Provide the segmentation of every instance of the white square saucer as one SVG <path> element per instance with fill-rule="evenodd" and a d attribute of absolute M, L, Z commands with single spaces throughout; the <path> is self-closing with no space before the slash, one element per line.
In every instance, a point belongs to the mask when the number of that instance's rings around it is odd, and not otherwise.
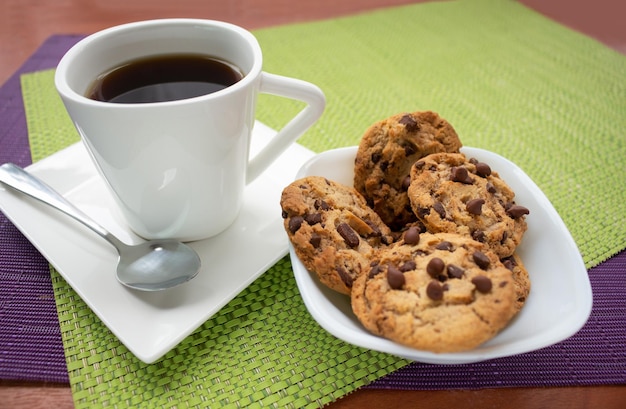
<path fill-rule="evenodd" d="M 189 243 L 201 256 L 202 267 L 197 277 L 181 286 L 166 291 L 151 293 L 129 290 L 118 283 L 115 276 L 117 257 L 116 250 L 105 241 L 71 218 L 31 198 L 0 185 L 0 209 L 36 247 L 64 278 L 101 320 L 133 354 L 146 363 L 155 362 L 206 321 L 287 253 L 288 240 L 283 228 L 279 201 L 282 189 L 292 181 L 301 165 L 314 155 L 312 151 L 294 143 L 261 176 L 246 187 L 243 207 L 236 221 L 224 232 L 212 238 Z M 104 227 L 127 243 L 134 243 L 142 240 L 129 230 L 82 143 L 77 143 L 28 167 L 27 170 L 44 180 Z M 253 133 L 251 151 L 253 156 L 276 132 L 257 121 Z"/>

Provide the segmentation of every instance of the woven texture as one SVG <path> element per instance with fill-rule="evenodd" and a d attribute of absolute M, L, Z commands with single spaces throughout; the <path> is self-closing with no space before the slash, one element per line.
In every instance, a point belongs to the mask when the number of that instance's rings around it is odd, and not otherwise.
<path fill-rule="evenodd" d="M 557 25 L 513 2 L 476 1 L 415 5 L 348 18 L 255 31 L 264 50 L 267 71 L 303 78 L 320 85 L 329 97 L 325 117 L 299 142 L 317 151 L 357 143 L 364 129 L 375 120 L 405 110 L 434 109 L 452 122 L 465 144 L 492 150 L 518 163 L 547 194 L 571 230 L 589 268 L 626 247 L 626 198 L 621 177 L 625 170 L 626 59 L 589 39 Z M 402 360 L 349 346 L 324 333 L 308 315 L 298 294 L 287 259 L 282 260 L 156 365 L 141 364 L 116 340 L 55 271 L 52 275 L 70 380 L 77 407 L 137 406 L 200 407 L 212 404 L 282 407 L 320 406 L 405 364 Z M 391 383 L 410 387 L 429 388 L 571 384 L 624 383 L 626 360 L 622 288 L 614 285 L 624 273 L 623 265 L 591 280 L 601 309 L 574 339 L 532 354 L 458 368 L 414 364 L 397 372 L 409 378 Z M 41 159 L 77 139 L 53 91 L 50 71 L 22 77 L 33 159 Z M 299 108 L 296 104 L 264 96 L 260 102 L 258 119 L 277 128 Z M 575 367 L 584 363 L 604 376 L 598 379 Z M 552 374 L 555 362 L 569 362 Z M 439 382 L 428 381 L 439 372 Z M 601 339 L 603 348 L 595 348 Z"/>
<path fill-rule="evenodd" d="M 316 407 L 321 406 L 402 365 L 398 359 L 352 347 L 330 336 L 314 323 L 306 311 L 292 278 L 291 263 L 283 259 L 177 347 L 156 364 L 146 365 L 135 359 L 98 320 L 57 274 L 53 275 L 61 328 L 64 338 L 68 369 L 76 406 L 89 408 L 102 406 L 139 407 L 176 407 L 183 404 L 190 407 Z"/>
<path fill-rule="evenodd" d="M 0 379 L 12 379 L 57 382 L 68 382 L 64 353 L 48 263 L 12 224 L 0 212 Z M 0 163 L 13 162 L 25 167 L 31 163 L 30 152 L 27 135 L 25 115 L 20 86 L 20 74 L 53 67 L 62 54 L 77 40 L 78 35 L 49 38 L 0 89 Z"/>
<path fill-rule="evenodd" d="M 316 151 L 334 147 L 358 144 L 364 130 L 374 121 L 405 110 L 433 109 L 452 123 L 465 145 L 488 149 L 512 160 L 526 172 L 546 194 L 571 231 L 588 267 L 598 264 L 626 246 L 626 189 L 622 189 L 626 164 L 626 58 L 586 37 L 573 33 L 516 3 L 508 1 L 473 1 L 437 2 L 398 8 L 363 16 L 255 31 L 264 51 L 266 70 L 305 79 L 319 85 L 327 94 L 328 106 L 322 120 L 301 139 L 301 143 Z M 259 117 L 273 127 L 280 127 L 295 111 L 276 104 L 259 104 Z"/>

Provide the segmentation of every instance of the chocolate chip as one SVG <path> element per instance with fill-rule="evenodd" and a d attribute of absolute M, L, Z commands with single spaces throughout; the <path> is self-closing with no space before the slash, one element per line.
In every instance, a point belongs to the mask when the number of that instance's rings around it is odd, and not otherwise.
<path fill-rule="evenodd" d="M 388 283 L 392 289 L 400 289 L 405 283 L 405 279 L 404 275 L 398 268 L 393 265 L 389 265 L 387 269 L 387 279 Z"/>
<path fill-rule="evenodd" d="M 288 217 L 288 212 L 284 210 L 282 210 L 281 215 L 282 218 L 285 219 Z"/>
<path fill-rule="evenodd" d="M 451 242 L 447 241 L 442 241 L 435 246 L 436 249 L 441 250 L 447 251 L 451 251 L 453 250 L 453 246 Z"/>
<path fill-rule="evenodd" d="M 469 175 L 468 171 L 465 167 L 461 166 L 457 166 L 459 167 L 454 167 L 451 169 L 451 173 L 450 180 L 454 181 L 455 182 L 459 182 L 465 184 L 471 184 L 474 182 L 473 181 Z"/>
<path fill-rule="evenodd" d="M 346 223 L 340 223 L 337 227 L 337 231 L 342 237 L 347 245 L 352 248 L 358 247 L 360 240 L 358 234 Z"/>
<path fill-rule="evenodd" d="M 479 230 L 474 230 L 471 234 L 472 238 L 475 240 L 479 242 L 484 242 L 485 240 L 485 234 L 483 231 Z"/>
<path fill-rule="evenodd" d="M 293 234 L 294 234 L 298 231 L 302 224 L 304 220 L 305 219 L 301 216 L 294 216 L 289 220 L 288 225 L 289 231 Z"/>
<path fill-rule="evenodd" d="M 501 238 L 500 243 L 504 245 L 508 237 L 508 235 L 507 231 L 504 231 Z"/>
<path fill-rule="evenodd" d="M 394 241 L 394 239 L 392 235 L 382 235 L 381 240 L 382 243 L 386 245 L 389 245 L 393 243 Z"/>
<path fill-rule="evenodd" d="M 339 266 L 334 270 L 336 270 L 342 281 L 348 288 L 351 288 L 353 283 L 353 279 L 352 278 L 345 269 Z"/>
<path fill-rule="evenodd" d="M 476 174 L 484 178 L 490 175 L 491 175 L 491 170 L 490 166 L 483 162 L 478 162 L 475 164 L 476 170 Z"/>
<path fill-rule="evenodd" d="M 412 117 L 408 114 L 405 114 L 399 121 L 399 123 L 405 125 L 406 130 L 410 132 L 415 132 L 419 129 L 419 125 L 417 121 Z"/>
<path fill-rule="evenodd" d="M 463 277 L 464 271 L 461 267 L 451 264 L 450 263 L 447 267 L 447 272 L 449 277 L 451 278 L 455 278 L 459 279 Z"/>
<path fill-rule="evenodd" d="M 494 194 L 497 192 L 497 191 L 494 185 L 490 182 L 489 181 L 486 185 L 486 189 L 489 193 Z"/>
<path fill-rule="evenodd" d="M 382 157 L 381 153 L 376 152 L 371 155 L 371 161 L 375 164 L 379 162 Z"/>
<path fill-rule="evenodd" d="M 488 293 L 492 288 L 492 280 L 487 277 L 482 275 L 478 275 L 474 277 L 473 277 L 471 281 L 479 292 L 484 293 Z"/>
<path fill-rule="evenodd" d="M 438 278 L 444 270 L 445 264 L 443 260 L 437 257 L 433 257 L 428 263 L 426 267 L 426 270 L 429 275 L 434 278 Z"/>
<path fill-rule="evenodd" d="M 490 264 L 490 260 L 488 256 L 483 253 L 479 251 L 475 251 L 472 256 L 474 261 L 480 268 L 484 270 L 488 268 Z"/>
<path fill-rule="evenodd" d="M 400 271 L 405 272 L 415 270 L 416 266 L 416 263 L 412 260 L 408 260 L 410 261 L 407 261 L 400 267 Z"/>
<path fill-rule="evenodd" d="M 403 237 L 405 244 L 414 245 L 418 244 L 419 243 L 420 235 L 420 231 L 418 227 L 413 226 L 406 230 L 405 232 L 403 236 Z"/>
<path fill-rule="evenodd" d="M 411 179 L 410 175 L 407 175 L 403 180 L 402 184 L 402 188 L 404 191 L 408 190 L 409 187 L 411 183 Z"/>
<path fill-rule="evenodd" d="M 321 236 L 317 233 L 312 233 L 309 243 L 315 248 L 319 248 L 319 247 L 321 243 Z"/>
<path fill-rule="evenodd" d="M 378 237 L 382 236 L 382 233 L 379 227 L 373 222 L 371 220 L 361 219 L 372 230 L 369 234 L 370 237 Z"/>
<path fill-rule="evenodd" d="M 322 217 L 321 213 L 314 213 L 312 214 L 307 214 L 305 217 L 306 222 L 310 225 L 314 225 L 322 222 Z"/>
<path fill-rule="evenodd" d="M 450 177 L 452 181 L 462 182 L 463 181 L 468 178 L 468 172 L 466 168 L 461 166 L 457 167 L 453 167 L 451 170 L 451 175 Z"/>
<path fill-rule="evenodd" d="M 485 201 L 485 200 L 481 198 L 476 198 L 478 199 L 473 199 L 469 200 L 466 204 L 466 209 L 470 214 L 477 215 L 481 215 L 482 213 L 482 206 L 484 205 Z"/>
<path fill-rule="evenodd" d="M 424 167 L 425 163 L 423 160 L 417 160 L 419 161 L 415 162 L 413 166 L 417 169 L 420 170 Z"/>
<path fill-rule="evenodd" d="M 433 208 L 439 215 L 443 220 L 446 216 L 446 211 L 442 203 L 438 202 L 435 202 L 433 206 Z"/>
<path fill-rule="evenodd" d="M 405 156 L 409 157 L 410 156 L 416 153 L 418 150 L 415 145 L 408 143 L 405 145 L 404 146 Z"/>
<path fill-rule="evenodd" d="M 376 264 L 372 266 L 369 273 L 369 277 L 372 278 L 379 274 L 381 271 L 380 265 L 378 264 Z"/>
<path fill-rule="evenodd" d="M 514 257 L 510 256 L 511 257 L 508 257 L 501 259 L 501 261 L 506 268 L 512 271 L 513 271 L 517 264 L 515 261 Z"/>
<path fill-rule="evenodd" d="M 431 299 L 435 301 L 438 301 L 442 299 L 444 290 L 442 286 L 439 282 L 435 281 L 431 281 L 427 286 L 426 291 L 427 296 Z"/>
<path fill-rule="evenodd" d="M 330 207 L 328 204 L 328 203 L 321 199 L 316 199 L 314 203 L 314 206 L 316 210 L 321 210 L 319 209 L 326 211 L 330 209 Z"/>
<path fill-rule="evenodd" d="M 525 207 L 517 205 L 511 205 L 506 211 L 509 216 L 514 219 L 516 219 L 529 214 L 529 210 Z"/>

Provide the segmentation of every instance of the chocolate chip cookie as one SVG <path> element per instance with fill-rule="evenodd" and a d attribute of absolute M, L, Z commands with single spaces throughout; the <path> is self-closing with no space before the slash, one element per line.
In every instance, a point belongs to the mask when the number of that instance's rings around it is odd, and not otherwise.
<path fill-rule="evenodd" d="M 429 154 L 437 152 L 458 152 L 462 145 L 452 125 L 436 113 L 429 111 L 419 111 L 411 113 L 401 113 L 375 123 L 366 130 L 359 145 L 355 161 L 354 187 L 366 198 L 368 205 L 374 209 L 391 229 L 395 231 L 399 230 L 404 226 L 415 221 L 416 217 L 412 211 L 406 194 L 409 183 L 409 175 L 412 164 L 419 159 Z"/>
<path fill-rule="evenodd" d="M 388 249 L 380 252 L 378 260 L 370 268 L 369 272 L 358 277 L 353 286 L 351 297 L 353 311 L 365 327 L 373 333 L 410 347 L 436 352 L 451 352 L 469 350 L 487 341 L 504 328 L 516 312 L 516 292 L 511 271 L 502 264 L 497 255 L 485 245 L 465 236 L 453 233 L 420 233 L 406 231 L 403 239 Z"/>
<path fill-rule="evenodd" d="M 282 215 L 284 219 L 284 227 L 299 259 L 307 269 L 316 273 L 321 282 L 337 292 L 350 294 L 353 281 L 362 273 L 369 270 L 369 265 L 377 248 L 391 244 L 393 240 L 390 230 L 373 210 L 367 206 L 365 200 L 354 188 L 317 176 L 310 176 L 293 182 L 283 190 L 281 198 Z"/>
<path fill-rule="evenodd" d="M 530 213 L 528 209 L 515 203 L 514 198 L 515 194 L 511 189 L 488 164 L 472 159 L 468 159 L 463 153 L 434 153 L 418 160 L 411 169 L 411 182 L 407 192 L 413 211 L 430 232 L 454 232 L 467 235 L 490 246 L 500 258 L 511 256 L 520 242 L 527 227 L 525 216 Z"/>

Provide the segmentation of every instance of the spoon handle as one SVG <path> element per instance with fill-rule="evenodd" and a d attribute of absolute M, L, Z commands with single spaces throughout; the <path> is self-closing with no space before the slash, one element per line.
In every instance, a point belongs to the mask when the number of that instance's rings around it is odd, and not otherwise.
<path fill-rule="evenodd" d="M 10 163 L 6 163 L 0 166 L 0 181 L 10 187 L 53 207 L 66 214 L 83 224 L 115 246 L 119 244 L 124 245 L 104 228 L 97 223 L 83 212 L 68 201 L 63 196 L 37 177 L 29 173 L 15 164 Z"/>

